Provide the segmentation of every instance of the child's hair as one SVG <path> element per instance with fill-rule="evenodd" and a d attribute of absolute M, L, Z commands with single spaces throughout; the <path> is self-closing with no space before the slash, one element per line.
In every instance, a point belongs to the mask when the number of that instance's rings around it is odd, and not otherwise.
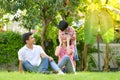
<path fill-rule="evenodd" d="M 68 27 L 68 23 L 64 20 L 62 20 L 58 23 L 60 24 L 57 26 L 61 31 L 63 31 Z"/>

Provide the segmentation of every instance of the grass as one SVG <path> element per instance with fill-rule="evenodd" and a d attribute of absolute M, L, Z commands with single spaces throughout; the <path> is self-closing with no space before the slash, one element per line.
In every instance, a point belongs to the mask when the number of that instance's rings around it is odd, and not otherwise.
<path fill-rule="evenodd" d="M 77 74 L 76 75 L 72 74 L 59 75 L 55 74 L 51 74 L 47 75 L 49 74 L 45 74 L 31 73 L 27 73 L 21 74 L 18 72 L 7 72 L 4 71 L 0 72 L 0 80 L 120 80 L 120 76 L 119 78 L 120 72 L 77 72 Z"/>

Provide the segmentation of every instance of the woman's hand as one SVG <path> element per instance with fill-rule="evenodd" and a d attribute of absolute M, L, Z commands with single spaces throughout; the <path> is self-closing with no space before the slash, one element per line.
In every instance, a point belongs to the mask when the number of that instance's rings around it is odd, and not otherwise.
<path fill-rule="evenodd" d="M 59 46 L 63 45 L 62 44 L 62 39 L 60 37 L 59 40 L 60 45 Z"/>
<path fill-rule="evenodd" d="M 66 35 L 67 41 L 67 43 L 70 42 L 70 38 L 71 39 L 70 35 Z"/>

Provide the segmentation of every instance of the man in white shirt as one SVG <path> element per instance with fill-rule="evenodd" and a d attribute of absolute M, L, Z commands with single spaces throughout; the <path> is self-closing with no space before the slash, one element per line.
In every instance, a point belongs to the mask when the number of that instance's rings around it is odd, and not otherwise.
<path fill-rule="evenodd" d="M 35 41 L 33 36 L 31 32 L 30 32 L 23 34 L 23 40 L 25 44 L 26 45 L 22 47 L 18 52 L 19 66 L 19 70 L 20 72 L 24 71 L 33 72 L 48 73 L 49 72 L 48 70 L 49 62 L 50 64 L 53 69 L 54 70 L 60 74 L 64 74 L 60 69 L 55 62 L 52 57 L 48 56 L 43 50 L 41 46 L 37 45 L 34 45 L 34 43 Z"/>

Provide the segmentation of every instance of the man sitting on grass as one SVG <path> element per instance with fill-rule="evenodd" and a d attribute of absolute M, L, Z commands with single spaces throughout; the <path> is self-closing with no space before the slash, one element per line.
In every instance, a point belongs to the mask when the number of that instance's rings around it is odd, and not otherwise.
<path fill-rule="evenodd" d="M 37 45 L 34 45 L 35 41 L 33 36 L 31 32 L 30 32 L 23 34 L 23 37 L 22 37 L 25 44 L 26 45 L 22 47 L 18 52 L 19 66 L 19 70 L 20 72 L 24 71 L 33 72 L 37 72 L 46 74 L 50 73 L 48 70 L 48 68 L 49 64 L 50 64 L 54 71 L 55 70 L 57 72 L 59 73 L 57 74 L 64 74 L 60 69 L 55 62 L 52 57 L 48 56 L 43 50 L 41 46 Z"/>

